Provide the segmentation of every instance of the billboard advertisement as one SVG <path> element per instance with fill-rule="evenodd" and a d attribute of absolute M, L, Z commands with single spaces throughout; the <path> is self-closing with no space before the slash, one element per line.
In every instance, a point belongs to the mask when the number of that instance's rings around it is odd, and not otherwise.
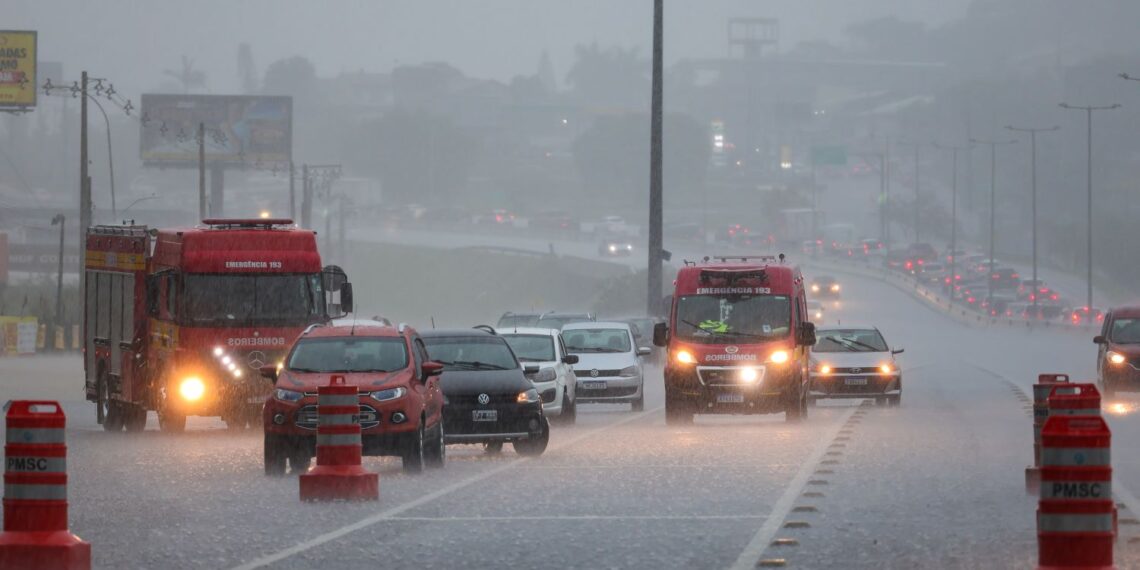
<path fill-rule="evenodd" d="M 244 163 L 288 163 L 291 159 L 292 125 L 292 98 L 287 96 L 143 94 L 141 98 L 141 158 L 148 164 L 163 164 L 173 166 L 191 166 L 197 164 L 199 153 L 197 135 L 199 124 L 205 123 L 205 158 L 207 162 Z"/>
<path fill-rule="evenodd" d="M 30 108 L 35 106 L 37 98 L 37 33 L 33 31 L 22 31 L 0 30 L 0 108 Z"/>

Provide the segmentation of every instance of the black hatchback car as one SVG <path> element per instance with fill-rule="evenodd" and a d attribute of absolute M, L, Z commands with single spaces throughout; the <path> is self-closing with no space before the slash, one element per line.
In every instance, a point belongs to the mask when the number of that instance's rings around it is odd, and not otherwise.
<path fill-rule="evenodd" d="M 472 329 L 434 330 L 421 333 L 431 359 L 444 365 L 440 381 L 445 400 L 443 412 L 446 444 L 482 444 L 489 453 L 498 453 L 505 442 L 510 442 L 519 455 L 536 456 L 545 452 L 549 439 L 549 422 L 543 413 L 541 400 L 534 386 L 524 375 L 524 369 L 505 340 L 486 328 Z"/>

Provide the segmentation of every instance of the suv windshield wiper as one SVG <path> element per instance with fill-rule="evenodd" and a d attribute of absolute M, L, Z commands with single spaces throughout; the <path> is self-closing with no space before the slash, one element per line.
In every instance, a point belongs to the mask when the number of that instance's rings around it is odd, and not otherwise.
<path fill-rule="evenodd" d="M 477 361 L 455 361 L 449 364 L 461 366 L 465 366 L 477 369 L 502 370 L 509 370 L 510 368 L 505 367 L 494 364 Z"/>

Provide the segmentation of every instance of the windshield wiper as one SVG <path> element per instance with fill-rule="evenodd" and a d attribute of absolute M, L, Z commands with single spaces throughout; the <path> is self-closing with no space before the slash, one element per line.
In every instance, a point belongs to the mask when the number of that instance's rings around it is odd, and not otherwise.
<path fill-rule="evenodd" d="M 494 364 L 477 361 L 455 361 L 451 364 L 471 367 L 477 369 L 502 370 L 509 370 L 509 368 Z"/>
<path fill-rule="evenodd" d="M 305 368 L 291 367 L 287 369 L 292 372 L 313 373 L 322 372 L 314 369 Z"/>

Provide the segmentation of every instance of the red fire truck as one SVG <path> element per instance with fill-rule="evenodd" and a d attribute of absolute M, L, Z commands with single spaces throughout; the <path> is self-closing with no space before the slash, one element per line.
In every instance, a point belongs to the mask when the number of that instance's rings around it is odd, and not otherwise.
<path fill-rule="evenodd" d="M 707 258 L 700 262 L 686 262 L 677 274 L 669 322 L 657 324 L 654 334 L 655 345 L 669 347 L 664 373 L 667 424 L 691 423 L 694 413 L 748 414 L 785 412 L 788 422 L 806 417 L 809 351 L 815 340 L 815 331 L 806 308 L 804 281 L 799 269 L 786 266 L 782 253 L 778 259 L 771 256 L 739 256 Z"/>
<path fill-rule="evenodd" d="M 156 411 L 163 431 L 182 432 L 187 416 L 219 416 L 232 428 L 260 426 L 262 404 L 272 387 L 259 376 L 260 367 L 278 362 L 305 327 L 351 312 L 351 285 L 337 266 L 322 267 L 313 230 L 300 229 L 287 219 L 208 219 L 195 228 L 155 229 L 135 225 L 91 227 L 86 237 L 84 362 L 86 398 L 97 404 L 97 418 L 107 431 L 144 430 L 148 410 Z"/>

